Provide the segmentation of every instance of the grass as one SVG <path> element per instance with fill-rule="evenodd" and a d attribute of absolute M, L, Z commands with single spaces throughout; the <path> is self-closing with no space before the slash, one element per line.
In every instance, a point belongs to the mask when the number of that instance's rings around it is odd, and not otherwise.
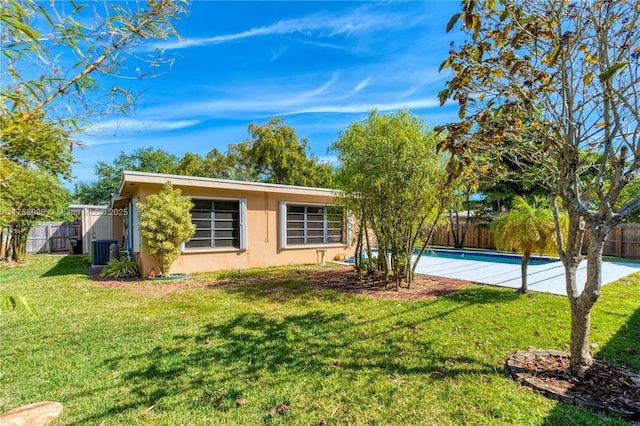
<path fill-rule="evenodd" d="M 623 425 L 623 421 L 556 402 L 521 387 L 505 374 L 501 363 L 510 353 L 530 346 L 567 350 L 569 330 L 569 309 L 565 298 L 537 293 L 519 297 L 513 290 L 475 285 L 446 297 L 416 302 L 371 299 L 317 287 L 303 277 L 315 268 L 297 267 L 219 275 L 217 279 L 262 277 L 269 281 L 230 288 L 191 289 L 155 297 L 130 290 L 103 288 L 92 283 L 84 273 L 87 264 L 82 258 L 39 255 L 29 258 L 29 265 L 0 269 L 3 294 L 24 293 L 37 313 L 36 317 L 20 309 L 2 315 L 0 413 L 29 402 L 59 400 L 66 407 L 57 424 L 145 425 L 374 424 L 486 425 L 595 424 Z M 640 350 L 640 273 L 604 287 L 594 310 L 592 340 L 598 344 L 594 354 L 640 372 L 640 358 L 626 349 Z"/>

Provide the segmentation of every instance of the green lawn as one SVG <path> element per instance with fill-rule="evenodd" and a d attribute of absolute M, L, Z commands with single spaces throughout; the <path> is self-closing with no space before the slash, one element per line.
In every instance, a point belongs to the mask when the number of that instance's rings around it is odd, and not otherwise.
<path fill-rule="evenodd" d="M 25 403 L 48 400 L 62 401 L 65 409 L 57 424 L 245 425 L 262 424 L 373 424 L 458 425 L 625 424 L 618 420 L 555 402 L 521 387 L 505 374 L 501 363 L 509 353 L 530 347 L 567 350 L 569 311 L 565 298 L 533 292 L 523 297 L 510 290 L 476 285 L 443 298 L 418 302 L 376 300 L 317 287 L 300 275 L 308 269 L 292 268 L 269 274 L 271 282 L 234 287 L 194 289 L 157 296 L 124 289 L 108 289 L 93 284 L 85 275 L 86 262 L 80 257 L 31 256 L 29 265 L 0 269 L 3 294 L 24 293 L 37 313 L 34 317 L 23 309 L 2 314 L 0 413 Z M 640 372 L 640 273 L 604 287 L 593 316 L 592 341 L 597 343 L 596 355 Z"/>

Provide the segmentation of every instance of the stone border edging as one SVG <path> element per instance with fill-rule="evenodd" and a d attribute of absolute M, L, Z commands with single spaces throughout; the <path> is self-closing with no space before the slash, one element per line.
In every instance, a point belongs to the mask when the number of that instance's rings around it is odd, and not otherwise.
<path fill-rule="evenodd" d="M 606 406 L 600 402 L 578 394 L 570 390 L 555 386 L 539 378 L 525 369 L 524 364 L 538 357 L 547 357 L 551 356 L 556 357 L 569 358 L 569 353 L 553 350 L 547 350 L 535 349 L 537 350 L 521 351 L 515 352 L 507 358 L 505 367 L 508 373 L 516 380 L 528 386 L 550 398 L 564 403 L 586 408 L 590 408 L 613 416 L 635 421 L 640 416 L 640 412 L 636 411 L 630 411 Z M 607 365 L 629 378 L 634 385 L 640 387 L 640 377 L 637 375 L 625 369 L 594 360 L 594 364 Z"/>

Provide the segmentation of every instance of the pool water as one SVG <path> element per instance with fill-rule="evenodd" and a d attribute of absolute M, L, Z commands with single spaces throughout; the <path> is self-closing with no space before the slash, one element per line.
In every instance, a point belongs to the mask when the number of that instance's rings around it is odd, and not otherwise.
<path fill-rule="evenodd" d="M 490 262 L 508 264 L 522 264 L 522 256 L 518 254 L 513 254 L 486 252 L 465 251 L 459 250 L 433 249 L 425 251 L 424 256 L 456 259 L 463 260 L 469 260 Z M 531 256 L 528 263 L 530 265 L 541 265 L 561 261 L 557 258 L 542 256 Z"/>

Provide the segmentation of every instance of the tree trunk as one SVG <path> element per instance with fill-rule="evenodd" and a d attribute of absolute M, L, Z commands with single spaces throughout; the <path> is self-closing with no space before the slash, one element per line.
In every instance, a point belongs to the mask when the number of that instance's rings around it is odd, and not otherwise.
<path fill-rule="evenodd" d="M 590 321 L 591 309 L 599 297 L 602 280 L 601 273 L 602 255 L 604 244 L 604 238 L 595 230 L 589 227 L 589 243 L 587 257 L 587 277 L 584 290 L 577 298 L 570 298 L 572 316 L 570 346 L 571 355 L 570 362 L 570 369 L 573 375 L 583 376 L 593 362 L 589 349 Z M 574 287 L 576 279 L 574 268 L 572 276 Z M 567 269 L 567 282 L 569 279 L 569 274 Z"/>
<path fill-rule="evenodd" d="M 26 226 L 19 226 L 11 228 L 11 245 L 12 251 L 11 255 L 13 260 L 17 262 L 23 262 L 26 257 L 26 250 L 27 240 L 30 228 Z"/>
<path fill-rule="evenodd" d="M 571 304 L 571 325 L 570 348 L 570 371 L 575 375 L 582 377 L 593 362 L 589 349 L 590 321 L 590 314 L 592 305 L 588 306 L 581 302 L 581 298 L 577 298 L 575 302 Z"/>
<path fill-rule="evenodd" d="M 373 264 L 371 246 L 368 229 L 366 225 L 366 219 L 363 213 L 362 221 L 363 219 L 362 225 L 365 239 L 367 254 L 367 275 L 373 278 L 375 271 Z"/>
<path fill-rule="evenodd" d="M 522 258 L 521 267 L 521 286 L 520 291 L 522 294 L 526 294 L 528 290 L 527 285 L 527 272 L 528 262 L 530 258 L 531 254 L 531 252 L 529 251 L 525 251 Z"/>
<path fill-rule="evenodd" d="M 364 215 L 362 215 L 357 237 L 354 258 L 354 265 L 356 270 L 357 278 L 360 279 L 362 270 L 362 244 L 363 230 L 364 226 L 363 221 Z"/>

